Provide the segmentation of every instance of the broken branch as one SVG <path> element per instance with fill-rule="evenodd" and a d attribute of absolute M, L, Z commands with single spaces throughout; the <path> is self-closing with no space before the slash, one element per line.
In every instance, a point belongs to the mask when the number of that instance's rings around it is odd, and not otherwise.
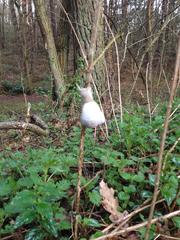
<path fill-rule="evenodd" d="M 27 130 L 33 132 L 40 135 L 47 136 L 49 132 L 47 129 L 45 130 L 36 125 L 30 123 L 15 121 L 7 121 L 5 122 L 0 122 L 0 130 L 7 130 L 12 129 Z"/>

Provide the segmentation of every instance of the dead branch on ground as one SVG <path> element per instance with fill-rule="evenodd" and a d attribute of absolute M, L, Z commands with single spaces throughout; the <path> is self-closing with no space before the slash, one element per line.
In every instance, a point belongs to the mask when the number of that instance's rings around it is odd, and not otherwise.
<path fill-rule="evenodd" d="M 0 130 L 5 130 L 14 129 L 19 130 L 17 129 L 22 130 L 27 130 L 35 133 L 39 135 L 47 136 L 49 132 L 47 129 L 43 129 L 40 127 L 34 124 L 18 121 L 8 121 L 4 122 L 0 122 Z"/>
<path fill-rule="evenodd" d="M 121 235 L 122 234 L 124 234 L 130 232 L 135 231 L 143 227 L 147 226 L 148 222 L 149 221 L 145 221 L 145 222 L 138 224 L 135 225 L 127 228 L 124 228 L 118 231 L 115 231 L 112 233 L 107 234 L 101 237 L 96 238 L 96 240 L 105 240 L 105 239 Z M 151 223 L 153 224 L 159 221 L 163 221 L 167 219 L 172 218 L 172 217 L 180 215 L 180 210 L 178 210 L 173 212 L 172 212 L 163 216 L 152 219 Z"/>

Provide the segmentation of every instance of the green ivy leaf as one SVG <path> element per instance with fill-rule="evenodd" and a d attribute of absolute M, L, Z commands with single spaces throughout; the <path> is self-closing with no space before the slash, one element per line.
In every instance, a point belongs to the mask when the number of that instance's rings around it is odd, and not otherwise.
<path fill-rule="evenodd" d="M 101 202 L 101 197 L 100 193 L 96 190 L 94 190 L 88 193 L 88 195 L 91 203 L 92 203 L 97 206 L 100 206 Z"/>
<path fill-rule="evenodd" d="M 176 156 L 175 155 L 172 159 L 172 161 L 179 169 L 180 165 L 180 157 Z"/>
<path fill-rule="evenodd" d="M 172 219 L 175 225 L 179 230 L 180 228 L 180 217 L 178 216 L 174 217 Z"/>
<path fill-rule="evenodd" d="M 56 184 L 56 185 L 58 189 L 58 191 L 59 191 L 63 192 L 68 190 L 70 188 L 71 182 L 68 180 L 64 179 L 60 181 Z"/>
<path fill-rule="evenodd" d="M 125 201 L 129 200 L 130 196 L 129 194 L 121 191 L 121 192 L 118 193 L 118 196 L 119 200 Z"/>
<path fill-rule="evenodd" d="M 72 228 L 70 227 L 72 227 L 70 222 L 69 221 L 64 219 L 65 220 L 60 221 L 60 223 L 58 225 L 59 230 L 68 230 Z"/>
<path fill-rule="evenodd" d="M 173 175 L 169 177 L 167 182 L 161 187 L 161 192 L 163 196 L 166 200 L 169 206 L 171 204 L 173 200 L 176 196 L 176 194 L 178 187 L 178 179 L 176 175 Z"/>
<path fill-rule="evenodd" d="M 36 206 L 36 208 L 37 212 L 41 215 L 42 219 L 51 219 L 53 218 L 53 214 L 51 204 L 47 202 L 38 202 Z"/>
<path fill-rule="evenodd" d="M 5 209 L 7 212 L 8 213 L 20 213 L 26 211 L 28 210 L 26 209 L 32 208 L 36 200 L 36 194 L 32 191 L 28 190 L 24 190 L 22 191 L 17 193 L 16 195 L 11 201 L 8 205 L 6 205 Z"/>
<path fill-rule="evenodd" d="M 156 175 L 150 174 L 149 175 L 149 181 L 150 185 L 154 186 L 155 182 Z"/>
<path fill-rule="evenodd" d="M 155 234 L 155 225 L 153 225 L 155 224 L 151 225 L 149 237 L 149 240 L 154 240 Z M 139 234 L 140 232 L 140 239 L 143 240 L 144 240 L 146 229 L 147 228 L 143 227 L 139 229 L 138 230 Z"/>
<path fill-rule="evenodd" d="M 138 182 L 139 183 L 144 182 L 144 175 L 142 173 L 138 173 L 138 174 L 133 176 L 132 180 Z"/>
<path fill-rule="evenodd" d="M 35 185 L 43 185 L 43 183 L 42 178 L 38 175 L 39 174 L 35 172 L 31 172 L 30 177 L 32 181 Z"/>
<path fill-rule="evenodd" d="M 23 187 L 31 188 L 33 186 L 33 182 L 31 178 L 29 177 L 22 177 L 24 178 L 20 178 L 17 182 L 18 186 Z"/>
<path fill-rule="evenodd" d="M 180 197 L 179 198 L 178 197 L 176 201 L 177 205 L 179 205 L 180 207 Z"/>
<path fill-rule="evenodd" d="M 97 232 L 92 235 L 91 235 L 90 239 L 92 240 L 102 236 L 104 235 L 102 232 L 98 231 Z"/>
<path fill-rule="evenodd" d="M 27 210 L 27 211 L 18 216 L 16 219 L 14 227 L 15 229 L 27 224 L 31 223 L 35 218 L 36 216 L 35 212 L 31 210 Z"/>
<path fill-rule="evenodd" d="M 130 194 L 131 193 L 135 193 L 136 191 L 136 187 L 134 185 L 131 185 L 127 186 L 123 186 L 124 193 L 125 192 Z"/>
<path fill-rule="evenodd" d="M 123 179 L 127 180 L 131 180 L 133 178 L 133 174 L 127 173 L 125 172 L 121 172 L 123 173 L 120 173 L 120 175 Z"/>
<path fill-rule="evenodd" d="M 5 180 L 1 180 L 0 183 L 0 196 L 3 197 L 1 196 L 6 196 L 10 194 L 12 190 L 12 188 L 10 184 L 9 184 L 7 180 L 3 179 Z"/>
<path fill-rule="evenodd" d="M 45 230 L 54 236 L 54 237 L 58 237 L 58 231 L 56 222 L 51 218 L 49 219 L 45 219 L 41 221 L 40 220 L 41 225 L 45 228 L 43 229 L 47 229 Z"/>
<path fill-rule="evenodd" d="M 145 190 L 144 190 L 140 192 L 142 193 L 141 194 L 142 198 L 148 198 L 152 196 L 152 192 Z"/>
<path fill-rule="evenodd" d="M 36 228 L 34 228 L 32 229 L 26 233 L 25 238 L 24 240 L 44 240 L 45 236 L 46 236 L 44 232 L 43 233 L 40 229 Z"/>
<path fill-rule="evenodd" d="M 47 201 L 54 201 L 60 199 L 62 194 L 61 193 L 57 188 L 55 183 L 52 181 L 48 182 L 44 182 L 44 184 L 43 185 L 39 185 L 37 188 L 37 189 L 41 196 L 43 196 L 43 200 L 44 199 Z"/>
<path fill-rule="evenodd" d="M 84 218 L 83 220 L 83 224 L 87 226 L 94 227 L 100 227 L 101 225 L 96 219 L 90 218 Z"/>
<path fill-rule="evenodd" d="M 0 234 L 4 235 L 2 234 L 9 234 L 14 232 L 14 225 L 12 224 L 7 224 L 4 228 L 0 228 Z M 0 236 L 1 236 L 1 235 L 0 235 Z"/>

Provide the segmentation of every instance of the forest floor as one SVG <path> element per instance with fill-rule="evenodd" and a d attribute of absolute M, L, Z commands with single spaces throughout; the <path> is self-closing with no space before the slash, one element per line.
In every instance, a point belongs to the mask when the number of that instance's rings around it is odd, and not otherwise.
<path fill-rule="evenodd" d="M 16 130 L 0 131 L 0 184 L 3 188 L 0 194 L 0 238 L 23 239 L 42 239 L 62 239 L 68 239 L 72 234 L 73 205 L 76 192 L 77 166 L 77 161 L 79 154 L 80 128 L 78 113 L 73 117 L 69 114 L 68 109 L 64 107 L 64 111 L 59 109 L 56 113 L 48 91 L 50 87 L 50 79 L 46 59 L 37 63 L 33 83 L 35 92 L 31 95 L 20 94 L 16 95 L 11 94 L 0 87 L 0 121 L 20 121 L 26 118 L 27 110 L 27 102 L 31 102 L 31 113 L 36 114 L 48 125 L 50 133 L 47 137 L 40 136 L 31 132 Z M 110 214 L 103 208 L 102 197 L 99 191 L 99 182 L 103 179 L 114 192 L 116 198 L 111 200 L 118 201 L 118 211 L 131 213 L 136 209 L 150 202 L 153 193 L 157 159 L 160 143 L 160 139 L 166 108 L 166 104 L 161 101 L 168 98 L 167 85 L 160 94 L 161 102 L 157 100 L 150 122 L 147 104 L 146 92 L 141 82 L 138 82 L 132 95 L 132 104 L 126 105 L 126 96 L 132 86 L 132 79 L 124 74 L 122 84 L 122 92 L 124 112 L 123 118 L 124 122 L 120 122 L 117 114 L 117 124 L 120 130 L 121 137 L 118 133 L 114 118 L 108 118 L 108 124 L 109 136 L 108 141 L 99 130 L 95 141 L 91 129 L 86 130 L 83 179 L 83 188 L 81 202 L 80 234 L 85 239 L 89 239 L 91 235 L 93 240 L 102 235 L 101 230 L 111 226 Z M 156 205 L 155 216 L 161 216 L 179 209 L 178 191 L 179 158 L 180 147 L 174 145 L 180 135 L 178 118 L 180 99 L 176 98 L 173 108 L 173 113 L 168 134 L 166 141 L 165 166 L 161 182 L 161 187 L 158 199 L 164 202 Z M 150 239 L 154 239 L 159 235 L 158 239 L 167 240 L 169 235 L 177 239 L 180 235 L 179 229 L 180 219 L 177 215 L 171 220 L 152 225 Z M 20 73 L 13 64 L 12 57 L 8 53 L 3 60 L 5 68 L 0 84 L 2 87 L 4 81 L 13 83 L 20 82 Z M 145 227 L 120 237 L 108 238 L 115 240 L 119 239 L 136 240 L 144 239 Z M 146 210 L 137 214 L 128 222 L 129 226 L 144 222 L 148 216 L 148 211 Z M 76 109 L 80 108 L 80 103 L 75 101 Z M 117 226 L 113 224 L 111 231 L 115 230 Z M 14 209 L 14 202 L 17 207 Z M 169 153 L 173 146 L 173 150 Z"/>

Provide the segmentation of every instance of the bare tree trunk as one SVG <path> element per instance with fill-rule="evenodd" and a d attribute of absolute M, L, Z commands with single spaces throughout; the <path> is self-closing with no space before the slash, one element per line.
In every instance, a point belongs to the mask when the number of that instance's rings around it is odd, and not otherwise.
<path fill-rule="evenodd" d="M 21 23 L 22 31 L 22 39 L 23 47 L 22 45 L 23 53 L 24 68 L 25 78 L 25 88 L 27 93 L 31 93 L 32 91 L 32 83 L 30 71 L 30 58 L 29 54 L 30 52 L 28 46 L 28 35 L 29 35 L 27 23 L 28 22 L 27 15 L 27 0 L 23 0 L 22 3 L 22 25 Z"/>
<path fill-rule="evenodd" d="M 167 62 L 167 57 L 166 52 L 167 54 L 167 49 L 165 48 L 166 44 L 166 36 L 168 32 L 168 28 L 166 28 L 163 32 L 160 38 L 157 46 L 157 50 L 161 49 L 160 50 L 160 58 L 159 65 L 157 65 L 159 73 L 159 75 L 156 89 L 158 90 L 159 84 L 162 77 L 162 74 L 164 69 Z M 163 25 L 163 24 L 166 20 L 167 15 L 169 11 L 169 0 L 162 0 L 161 15 L 161 25 Z"/>
<path fill-rule="evenodd" d="M 3 0 L 2 10 L 1 25 L 1 30 L 0 35 L 1 33 L 1 40 L 0 38 L 1 43 L 1 47 L 4 48 L 5 48 L 5 0 Z"/>
<path fill-rule="evenodd" d="M 128 30 L 128 4 L 129 6 L 128 0 L 122 0 L 122 19 L 123 27 L 125 35 L 127 34 Z"/>
<path fill-rule="evenodd" d="M 91 0 L 87 1 L 79 0 L 75 0 L 77 1 L 73 1 L 74 6 L 75 22 L 78 23 L 76 26 L 77 31 L 81 46 L 84 51 L 86 56 L 88 57 L 91 40 L 91 35 L 93 30 L 92 28 L 94 19 L 95 9 L 97 9 L 97 6 L 99 2 L 99 0 Z M 96 65 L 93 70 L 93 78 L 99 89 L 103 91 L 105 87 L 105 79 L 104 62 L 102 58 Z M 98 37 L 95 44 L 96 48 L 95 53 L 95 58 L 99 55 L 104 47 L 103 19 L 101 14 L 101 18 L 99 22 L 98 29 Z"/>
<path fill-rule="evenodd" d="M 150 50 L 147 53 L 147 74 L 148 72 L 147 82 L 149 83 L 147 87 L 147 83 L 146 85 L 147 93 L 150 89 L 151 100 L 152 98 L 152 73 L 153 55 L 153 50 L 151 45 L 152 39 L 152 33 L 153 15 L 153 10 L 154 0 L 148 0 L 147 3 L 147 27 L 146 31 L 147 37 L 147 48 Z M 149 99 L 148 100 L 149 102 Z"/>
<path fill-rule="evenodd" d="M 72 33 L 72 29 L 68 21 L 67 20 L 66 14 L 64 12 L 62 8 L 60 11 L 60 19 L 58 25 L 57 33 L 58 37 L 57 45 L 58 51 L 59 60 L 61 65 L 61 68 L 64 74 L 74 74 L 76 67 L 75 69 L 74 62 L 74 51 L 76 51 L 76 46 L 74 41 L 74 37 Z M 72 18 L 73 12 L 72 0 L 67 2 L 66 0 L 62 0 L 62 5 L 65 11 L 66 11 L 70 18 Z"/>
<path fill-rule="evenodd" d="M 0 80 L 3 80 L 4 79 L 4 75 L 2 63 L 2 51 L 0 48 Z"/>
<path fill-rule="evenodd" d="M 19 37 L 18 33 L 19 35 L 19 30 L 17 18 L 15 11 L 14 4 L 14 0 L 9 0 L 9 5 L 11 17 L 11 20 L 14 28 L 15 40 L 19 47 L 19 41 L 20 41 Z"/>
<path fill-rule="evenodd" d="M 28 34 L 27 38 L 28 42 L 29 57 L 30 71 L 31 77 L 33 72 L 34 58 L 34 47 L 35 49 L 34 42 L 34 22 L 32 8 L 32 0 L 28 0 L 28 19 L 27 17 L 28 23 Z"/>
<path fill-rule="evenodd" d="M 53 100 L 57 102 L 58 106 L 60 103 L 60 91 L 62 91 L 63 85 L 63 79 L 57 53 L 53 36 L 53 34 L 50 22 L 48 18 L 47 12 L 45 7 L 45 3 L 44 0 L 34 0 L 34 2 L 37 14 L 38 20 L 40 23 L 40 27 L 42 27 L 45 39 L 45 45 L 47 45 L 47 49 L 49 58 L 49 62 L 50 66 L 53 76 Z"/>
<path fill-rule="evenodd" d="M 56 42 L 56 20 L 55 5 L 55 1 L 54 0 L 50 0 L 49 2 L 50 6 L 50 10 L 51 22 L 52 29 L 55 42 Z"/>
<path fill-rule="evenodd" d="M 125 20 L 127 17 L 128 3 L 128 0 L 122 0 L 122 16 Z"/>

